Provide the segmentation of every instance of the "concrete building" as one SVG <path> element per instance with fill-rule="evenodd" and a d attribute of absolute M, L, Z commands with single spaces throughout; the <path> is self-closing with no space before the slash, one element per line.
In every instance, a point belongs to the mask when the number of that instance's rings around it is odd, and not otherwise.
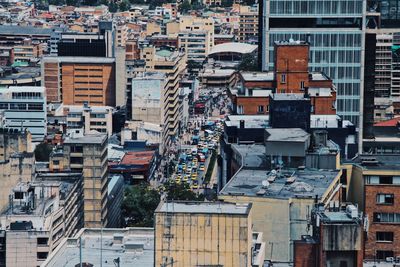
<path fill-rule="evenodd" d="M 236 83 L 237 78 L 236 71 L 232 69 L 203 69 L 199 74 L 199 79 L 201 83 L 204 88 L 232 88 Z"/>
<path fill-rule="evenodd" d="M 26 129 L 32 134 L 32 141 L 39 142 L 43 140 L 47 132 L 46 115 L 47 117 L 46 104 L 46 93 L 44 87 L 19 87 L 18 86 L 0 89 L 0 108 L 3 112 L 3 127 L 11 129 Z"/>
<path fill-rule="evenodd" d="M 44 48 L 45 48 L 43 43 L 33 43 L 31 39 L 25 39 L 22 44 L 18 45 L 15 45 L 13 50 L 14 60 L 16 62 L 25 62 L 29 63 L 32 59 L 33 60 L 43 57 Z"/>
<path fill-rule="evenodd" d="M 259 31 L 258 27 L 259 19 L 258 15 L 258 10 L 253 8 L 253 9 L 250 8 L 244 9 L 242 7 L 239 13 L 239 22 L 238 41 L 243 43 L 258 44 L 258 37 Z"/>
<path fill-rule="evenodd" d="M 187 55 L 187 61 L 194 61 L 199 64 L 203 63 L 209 53 L 214 45 L 214 23 L 213 19 L 209 18 L 205 18 L 189 17 L 185 16 L 180 18 L 179 22 L 179 26 L 178 41 L 179 48 L 184 49 Z"/>
<path fill-rule="evenodd" d="M 164 73 L 166 76 L 164 90 L 161 99 L 163 100 L 162 109 L 163 114 L 162 117 L 164 119 L 162 127 L 162 139 L 164 143 L 161 148 L 162 154 L 171 142 L 176 139 L 179 133 L 180 126 L 179 111 L 180 106 L 179 101 L 180 86 L 179 81 L 186 69 L 186 54 L 173 50 L 157 49 L 154 47 L 147 47 L 141 50 L 141 58 L 145 59 L 146 63 L 146 71 Z"/>
<path fill-rule="evenodd" d="M 67 105 L 81 105 L 86 102 L 91 106 L 115 106 L 116 99 L 115 82 L 116 84 L 115 69 L 115 59 L 102 57 L 44 57 L 42 65 L 42 78 L 48 97 L 47 102 L 61 102 Z"/>
<path fill-rule="evenodd" d="M 250 56 L 256 57 L 257 53 L 257 46 L 245 43 L 226 42 L 221 44 L 216 44 L 211 50 L 208 56 L 208 62 L 213 65 L 220 65 L 224 68 L 229 68 L 236 69 L 242 61 L 242 60 L 245 55 Z"/>
<path fill-rule="evenodd" d="M 108 208 L 107 206 L 108 214 L 108 228 L 117 228 L 121 227 L 122 223 L 122 219 L 121 208 L 124 196 L 124 179 L 122 175 L 116 175 L 114 174 L 110 176 L 108 183 L 107 194 L 108 199 L 107 200 Z"/>
<path fill-rule="evenodd" d="M 69 169 L 74 172 L 83 172 L 83 197 L 84 225 L 86 227 L 93 227 L 108 226 L 107 203 L 108 170 L 107 168 L 107 145 L 108 139 L 106 134 L 91 134 L 81 137 L 69 137 L 64 140 L 64 145 L 63 150 L 64 158 L 69 164 Z"/>
<path fill-rule="evenodd" d="M 6 266 L 17 267 L 21 266 L 34 267 L 38 266 L 45 261 L 47 257 L 58 245 L 66 234 L 76 229 L 79 221 L 80 213 L 78 193 L 80 189 L 78 182 L 66 182 L 41 181 L 26 183 L 21 182 L 15 185 L 9 196 L 9 208 L 0 215 L 1 227 L 5 235 L 4 241 L 5 249 L 5 260 Z"/>
<path fill-rule="evenodd" d="M 91 107 L 85 104 L 79 106 L 61 105 L 55 110 L 54 115 L 57 116 L 66 116 L 67 129 L 66 133 L 71 135 L 78 134 L 82 134 L 84 135 L 89 134 L 94 131 L 107 134 L 109 138 L 112 133 L 112 127 L 113 123 L 112 116 L 114 108 L 105 106 L 93 106 Z"/>
<path fill-rule="evenodd" d="M 311 224 L 313 231 L 313 235 L 303 235 L 300 240 L 296 240 L 294 244 L 294 266 L 297 267 L 336 266 L 346 266 L 363 267 L 363 235 L 365 227 L 364 219 L 358 211 L 357 207 L 353 205 L 347 205 L 345 211 L 333 206 L 326 209 L 322 207 L 314 207 L 311 214 Z"/>
<path fill-rule="evenodd" d="M 0 162 L 4 162 L 9 160 L 10 156 L 15 153 L 28 152 L 33 152 L 31 141 L 32 141 L 31 133 L 25 130 L 21 131 L 15 129 L 0 128 Z"/>
<path fill-rule="evenodd" d="M 262 70 L 271 70 L 274 66 L 274 45 L 276 41 L 296 40 L 307 41 L 310 45 L 310 71 L 321 71 L 332 79 L 337 88 L 337 114 L 346 120 L 350 121 L 360 129 L 360 139 L 362 135 L 363 107 L 364 73 L 365 29 L 366 21 L 365 17 L 367 1 L 355 0 L 340 2 L 334 0 L 324 1 L 324 5 L 320 5 L 320 1 L 308 0 L 303 2 L 274 0 L 264 0 L 260 2 L 259 15 L 260 49 Z"/>
<path fill-rule="evenodd" d="M 375 154 L 364 154 L 356 158 L 352 165 L 345 165 L 348 177 L 348 200 L 356 203 L 367 218 L 368 226 L 365 239 L 364 252 L 364 260 L 373 261 L 385 262 L 387 258 L 395 260 L 400 254 L 400 249 L 399 226 L 400 216 L 398 212 L 399 208 L 396 201 L 400 193 L 398 186 L 400 173 L 398 155 L 394 154 L 379 155 Z"/>
<path fill-rule="evenodd" d="M 155 266 L 162 266 L 167 264 L 177 266 L 263 266 L 263 259 L 254 262 L 253 255 L 258 255 L 263 253 L 253 245 L 251 216 L 250 216 L 252 204 L 216 203 L 192 202 L 161 202 L 155 212 Z"/>
<path fill-rule="evenodd" d="M 82 264 L 95 266 L 99 265 L 102 260 L 101 266 L 111 266 L 119 263 L 120 266 L 132 266 L 134 265 L 146 267 L 150 267 L 154 266 L 154 228 L 125 228 L 115 229 L 83 228 L 73 237 L 65 238 L 54 252 L 50 254 L 46 261 L 40 266 L 45 267 L 51 267 L 55 266 L 74 267 L 80 264 L 79 257 L 80 244 L 82 244 Z"/>

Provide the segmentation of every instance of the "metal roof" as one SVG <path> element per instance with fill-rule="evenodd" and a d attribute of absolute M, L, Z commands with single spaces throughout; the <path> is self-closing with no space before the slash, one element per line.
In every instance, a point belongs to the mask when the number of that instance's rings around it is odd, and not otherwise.
<path fill-rule="evenodd" d="M 229 42 L 231 43 L 227 43 L 219 44 L 214 46 L 209 54 L 210 55 L 218 53 L 235 53 L 246 54 L 254 52 L 257 48 L 259 46 L 245 43 L 239 43 Z"/>

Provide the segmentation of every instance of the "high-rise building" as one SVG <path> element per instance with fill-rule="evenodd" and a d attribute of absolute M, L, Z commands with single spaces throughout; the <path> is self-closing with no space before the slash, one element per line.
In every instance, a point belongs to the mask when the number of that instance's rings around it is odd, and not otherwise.
<path fill-rule="evenodd" d="M 46 116 L 47 113 L 46 108 L 46 99 L 45 88 L 41 87 L 10 87 L 1 89 L 0 90 L 0 110 L 4 111 L 3 118 L 3 127 L 11 129 L 23 129 L 25 128 L 31 133 L 33 141 L 42 141 L 47 133 Z"/>
<path fill-rule="evenodd" d="M 83 193 L 84 227 L 94 227 L 107 226 L 107 192 L 108 180 L 107 157 L 107 144 L 108 139 L 106 134 L 91 134 L 81 137 L 70 137 L 65 139 L 64 144 L 64 157 L 69 163 L 69 167 L 71 171 L 83 173 Z"/>
<path fill-rule="evenodd" d="M 48 102 L 61 102 L 67 105 L 80 105 L 87 103 L 92 106 L 115 106 L 115 85 L 116 81 L 115 70 L 115 59 L 103 57 L 44 57 L 42 65 L 42 73 L 44 84 L 48 97 Z"/>
<path fill-rule="evenodd" d="M 260 21 L 259 25 L 260 33 L 259 49 L 261 56 L 260 65 L 263 70 L 271 70 L 274 65 L 274 45 L 275 41 L 298 40 L 307 41 L 310 45 L 310 63 L 309 67 L 311 71 L 320 70 L 333 79 L 337 89 L 337 113 L 345 119 L 352 121 L 355 125 L 359 125 L 360 136 L 362 136 L 363 103 L 364 47 L 364 36 L 366 1 L 358 0 L 337 1 L 333 0 L 324 1 L 308 0 L 301 1 L 277 0 L 265 0 L 260 2 Z"/>
<path fill-rule="evenodd" d="M 239 22 L 238 41 L 241 42 L 255 44 L 259 43 L 258 42 L 258 25 L 259 21 L 258 16 L 258 12 L 256 9 L 252 9 L 249 7 L 240 10 L 239 15 Z"/>

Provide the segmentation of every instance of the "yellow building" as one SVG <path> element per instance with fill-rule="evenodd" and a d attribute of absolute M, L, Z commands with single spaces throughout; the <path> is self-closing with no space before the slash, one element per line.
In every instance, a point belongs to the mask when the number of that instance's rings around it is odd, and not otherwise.
<path fill-rule="evenodd" d="M 149 21 L 151 22 L 147 22 L 146 27 L 146 36 L 150 36 L 156 34 L 161 34 L 161 25 L 154 21 Z"/>
<path fill-rule="evenodd" d="M 251 218 L 255 231 L 262 232 L 266 243 L 265 250 L 266 259 L 276 262 L 293 262 L 293 247 L 294 241 L 299 239 L 303 235 L 311 233 L 307 230 L 309 214 L 316 200 L 326 205 L 335 200 L 341 187 L 340 180 L 341 170 L 299 170 L 293 169 L 281 170 L 277 173 L 268 175 L 268 171 L 258 169 L 251 169 L 241 168 L 231 179 L 219 193 L 218 199 L 225 201 L 237 203 L 252 203 L 252 209 Z"/>
<path fill-rule="evenodd" d="M 204 266 L 244 267 L 257 266 L 262 266 L 263 262 L 263 258 L 255 262 L 252 255 L 262 256 L 256 248 L 252 249 L 253 245 L 252 223 L 250 214 L 252 205 L 248 204 L 197 202 L 161 202 L 155 212 L 155 266 L 173 266 L 177 267 Z"/>

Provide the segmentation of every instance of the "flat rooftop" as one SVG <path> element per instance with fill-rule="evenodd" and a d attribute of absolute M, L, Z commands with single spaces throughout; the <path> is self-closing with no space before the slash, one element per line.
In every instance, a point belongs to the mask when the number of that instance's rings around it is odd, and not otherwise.
<path fill-rule="evenodd" d="M 394 170 L 399 171 L 400 169 L 400 154 L 380 155 L 371 155 L 367 154 L 369 155 L 361 155 L 356 158 L 351 162 L 362 167 L 363 169 L 368 170 Z"/>
<path fill-rule="evenodd" d="M 55 57 L 49 56 L 43 57 L 43 61 L 48 62 L 57 62 L 76 63 L 84 63 L 103 64 L 108 64 L 113 63 L 115 62 L 115 58 L 101 57 L 86 57 L 74 56 L 70 56 L 58 57 L 60 56 Z"/>
<path fill-rule="evenodd" d="M 277 199 L 300 198 L 312 198 L 316 196 L 321 197 L 339 174 L 339 170 L 325 170 L 307 169 L 303 170 L 291 169 L 284 169 L 274 174 L 266 170 L 242 169 L 233 176 L 232 178 L 219 193 L 221 195 L 239 195 L 255 197 L 273 198 Z"/>
<path fill-rule="evenodd" d="M 319 212 L 321 219 L 324 223 L 357 223 L 359 222 L 359 218 L 354 219 L 350 217 L 350 215 L 345 211 L 337 211 L 335 212 L 325 211 L 323 212 Z"/>
<path fill-rule="evenodd" d="M 269 134 L 269 135 L 266 140 L 269 142 L 305 142 L 310 136 L 310 134 L 300 128 L 269 128 L 271 129 L 266 129 L 267 134 Z"/>
<path fill-rule="evenodd" d="M 30 35 L 28 36 L 35 35 L 46 35 L 50 36 L 51 34 L 55 29 L 49 28 L 42 28 L 30 26 L 26 26 L 8 25 L 0 25 L 0 34 L 5 35 Z"/>
<path fill-rule="evenodd" d="M 225 125 L 229 127 L 240 127 L 240 122 L 242 119 L 245 123 L 245 128 L 268 128 L 269 126 L 269 116 L 267 115 L 230 115 L 225 122 Z"/>
<path fill-rule="evenodd" d="M 107 137 L 107 135 L 105 134 L 89 134 L 79 137 L 69 137 L 65 138 L 64 143 L 65 144 L 100 144 L 104 142 Z"/>
<path fill-rule="evenodd" d="M 161 202 L 154 213 L 177 213 L 200 214 L 226 214 L 241 215 L 245 215 L 249 213 L 251 208 L 251 204 L 241 204 L 222 202 L 189 202 L 191 201 L 186 202 L 182 201 L 183 202 Z"/>
<path fill-rule="evenodd" d="M 44 267 L 56 266 L 71 267 L 79 266 L 79 237 L 82 237 L 82 258 L 83 262 L 94 264 L 94 266 L 99 266 L 100 256 L 100 248 L 102 242 L 102 251 L 103 267 L 115 267 L 113 260 L 120 257 L 120 266 L 154 267 L 154 228 L 124 228 L 118 229 L 104 228 L 101 236 L 101 229 L 97 228 L 88 229 L 84 228 L 73 238 L 65 238 L 56 249 L 51 253 L 47 259 L 41 266 Z M 114 237 L 122 238 L 122 243 L 118 244 L 115 242 Z M 134 251 L 129 249 L 127 246 L 134 247 Z"/>
<path fill-rule="evenodd" d="M 304 94 L 299 94 L 295 93 L 289 94 L 278 93 L 276 94 L 272 94 L 272 96 L 273 100 L 278 101 L 291 101 L 295 100 L 296 101 L 300 100 L 307 101 L 309 100 L 309 98 L 305 98 Z"/>
<path fill-rule="evenodd" d="M 266 72 L 239 72 L 245 82 L 250 81 L 274 81 L 274 72 L 270 71 Z"/>

